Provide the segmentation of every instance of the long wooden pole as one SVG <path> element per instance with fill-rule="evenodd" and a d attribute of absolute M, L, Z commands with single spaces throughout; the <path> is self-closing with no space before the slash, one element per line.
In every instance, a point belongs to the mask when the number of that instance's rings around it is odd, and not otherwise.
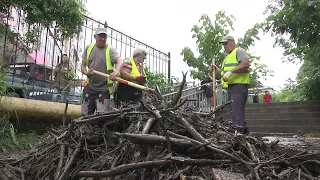
<path fill-rule="evenodd" d="M 212 62 L 212 66 L 211 64 L 212 68 L 212 79 L 213 77 L 212 81 L 213 85 L 212 83 L 213 87 L 212 85 L 213 89 L 212 87 L 213 92 L 212 101 L 212 106 L 213 110 L 215 109 L 216 105 L 216 84 L 215 69 L 215 65 L 214 67 L 215 63 L 215 59 L 213 57 Z"/>
<path fill-rule="evenodd" d="M 120 83 L 126 84 L 128 85 L 144 91 L 155 94 L 157 96 L 159 100 L 163 100 L 163 98 L 158 89 L 156 88 L 157 89 L 152 89 L 148 87 L 137 84 L 123 79 L 118 77 L 117 76 L 114 80 Z M 111 75 L 107 74 L 94 70 L 91 71 L 95 74 L 97 74 L 103 76 L 107 78 L 111 77 L 109 76 Z"/>
<path fill-rule="evenodd" d="M 137 84 L 123 79 L 121 78 L 116 77 L 115 80 L 116 81 L 121 83 L 126 84 L 130 86 L 134 87 L 141 90 L 148 91 L 155 91 L 152 89 L 148 88 L 148 87 Z M 91 71 L 95 74 L 97 74 L 103 76 L 107 78 L 111 77 L 109 76 L 111 75 L 107 74 L 94 70 Z"/>

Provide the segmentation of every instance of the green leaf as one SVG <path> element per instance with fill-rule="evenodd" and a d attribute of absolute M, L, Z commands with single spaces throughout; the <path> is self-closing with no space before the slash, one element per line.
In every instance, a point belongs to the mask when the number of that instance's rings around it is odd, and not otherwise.
<path fill-rule="evenodd" d="M 83 15 L 85 12 L 85 10 L 79 2 L 78 0 L 58 0 L 50 1 L 52 0 L 47 1 L 43 0 L 27 0 L 29 1 L 21 0 L 6 0 L 2 4 L 19 9 L 23 10 L 27 14 L 26 18 L 26 22 L 32 25 L 35 24 L 40 24 L 45 27 L 49 26 L 55 21 L 57 25 L 62 37 L 70 37 L 80 31 L 84 21 L 85 20 Z M 6 6 L 0 6 L 0 12 L 8 13 Z M 30 38 L 30 32 L 37 36 L 32 30 L 35 28 L 31 28 L 28 33 Z"/>
<path fill-rule="evenodd" d="M 275 45 L 282 47 L 284 49 L 284 53 L 283 53 L 285 61 L 294 63 L 301 62 L 303 63 L 297 76 L 297 84 L 295 94 L 303 99 L 320 99 L 320 71 L 319 73 L 320 65 L 320 25 L 319 27 L 320 18 L 319 14 L 320 10 L 320 1 L 308 1 L 286 0 L 275 0 L 274 2 L 267 6 L 265 13 L 269 15 L 264 22 L 259 25 L 264 32 L 270 32 L 276 38 Z M 295 98 L 289 98 L 290 100 Z"/>
<path fill-rule="evenodd" d="M 190 48 L 186 47 L 182 50 L 184 51 L 180 54 L 183 56 L 183 61 L 187 63 L 191 67 L 195 69 L 191 70 L 190 75 L 192 78 L 202 80 L 205 75 L 209 73 L 209 67 L 213 58 L 217 59 L 216 60 L 216 65 L 221 66 L 222 62 L 226 56 L 224 52 L 223 48 L 219 43 L 220 39 L 221 41 L 225 35 L 229 34 L 230 30 L 233 30 L 233 26 L 232 28 L 234 17 L 232 16 L 228 16 L 222 11 L 220 11 L 215 15 L 215 19 L 211 20 L 207 15 L 202 15 L 199 21 L 204 27 L 200 32 L 199 25 L 194 25 L 192 29 L 192 38 L 196 39 L 197 50 L 200 55 L 196 57 Z M 257 35 L 258 30 L 252 28 L 247 31 L 243 38 L 241 38 L 238 40 L 240 47 L 247 49 L 258 38 Z M 252 71 L 254 71 L 252 78 L 252 86 L 261 86 L 260 78 L 265 76 L 271 72 L 266 65 L 261 66 L 257 65 Z M 258 64 L 259 58 L 258 56 L 251 56 L 251 60 L 257 64 Z M 214 24 L 210 23 L 213 22 Z"/>

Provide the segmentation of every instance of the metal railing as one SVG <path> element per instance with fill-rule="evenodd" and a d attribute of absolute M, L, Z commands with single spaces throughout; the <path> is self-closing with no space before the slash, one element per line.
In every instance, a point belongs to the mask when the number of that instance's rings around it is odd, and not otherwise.
<path fill-rule="evenodd" d="M 144 65 L 152 72 L 162 73 L 166 75 L 166 78 L 170 78 L 170 53 L 165 53 L 150 46 L 111 27 L 106 24 L 85 16 L 85 21 L 80 32 L 73 37 L 75 38 L 63 39 L 59 38 L 59 32 L 54 26 L 46 27 L 36 24 L 31 25 L 26 23 L 24 12 L 18 9 L 11 8 L 8 15 L 0 12 L 0 61 L 5 60 L 8 72 L 7 77 L 7 83 L 9 87 L 13 86 L 17 89 L 22 87 L 26 90 L 25 94 L 17 92 L 20 97 L 52 101 L 54 93 L 58 93 L 53 84 L 54 79 L 53 74 L 53 70 L 61 60 L 62 54 L 66 53 L 69 58 L 69 67 L 73 68 L 75 76 L 74 81 L 69 81 L 72 87 L 69 93 L 69 100 L 78 101 L 81 92 L 83 88 L 82 80 L 86 79 L 81 72 L 81 67 L 82 55 L 85 48 L 94 41 L 94 33 L 96 28 L 101 27 L 106 27 L 108 34 L 107 43 L 111 45 L 118 50 L 118 52 L 122 58 L 130 58 L 134 49 L 138 46 L 143 47 L 147 50 L 148 54 Z M 28 33 L 28 39 L 26 33 L 31 31 L 35 32 L 34 37 L 30 40 L 30 33 Z"/>
<path fill-rule="evenodd" d="M 200 111 L 205 112 L 209 112 L 213 110 L 212 99 L 212 94 L 213 94 L 212 89 L 212 83 L 202 84 L 204 85 L 198 85 L 197 86 L 195 82 L 188 82 L 182 91 L 181 100 L 188 99 L 188 101 L 182 106 L 185 107 L 190 107 L 198 109 Z M 215 99 L 215 103 L 216 107 L 225 104 L 227 101 L 227 94 L 226 92 L 219 83 L 219 81 L 218 80 L 216 84 Z M 164 99 L 168 102 L 172 101 L 178 92 L 178 88 L 173 87 L 171 88 L 175 88 L 174 92 L 163 95 Z M 206 91 L 212 91 L 211 95 Z M 179 87 L 181 85 L 176 85 L 176 87 Z"/>

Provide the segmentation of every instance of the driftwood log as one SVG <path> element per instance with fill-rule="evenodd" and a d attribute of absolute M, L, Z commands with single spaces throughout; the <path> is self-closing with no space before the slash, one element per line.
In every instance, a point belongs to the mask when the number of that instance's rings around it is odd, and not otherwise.
<path fill-rule="evenodd" d="M 65 120 L 70 120 L 81 117 L 81 105 L 69 104 L 68 106 L 68 110 L 65 114 L 65 107 L 66 107 L 64 103 L 45 101 L 31 99 L 12 97 L 4 96 L 0 96 L 0 113 L 3 114 L 9 115 L 10 120 L 15 120 L 22 121 L 27 120 L 42 121 L 46 120 L 60 122 L 63 116 Z"/>
<path fill-rule="evenodd" d="M 46 180 L 52 179 L 56 180 L 75 179 L 128 179 L 132 180 L 155 179 L 212 179 L 221 175 L 213 174 L 221 171 L 239 174 L 247 179 L 291 179 L 315 179 L 320 173 L 306 165 L 320 166 L 320 162 L 314 159 L 307 161 L 302 161 L 300 157 L 310 155 L 304 152 L 290 157 L 283 149 L 279 150 L 277 143 L 265 144 L 260 138 L 236 134 L 237 127 L 221 118 L 212 119 L 212 115 L 218 110 L 209 113 L 199 112 L 183 106 L 186 100 L 181 98 L 182 87 L 172 102 L 168 103 L 161 100 L 156 100 L 146 96 L 137 104 L 124 105 L 119 109 L 110 111 L 103 114 L 97 114 L 74 119 L 66 126 L 62 126 L 56 129 L 48 128 L 48 133 L 44 135 L 36 147 L 18 156 L 0 159 L 0 179 Z M 186 75 L 184 73 L 184 83 Z M 222 109 L 226 104 L 218 109 Z"/>

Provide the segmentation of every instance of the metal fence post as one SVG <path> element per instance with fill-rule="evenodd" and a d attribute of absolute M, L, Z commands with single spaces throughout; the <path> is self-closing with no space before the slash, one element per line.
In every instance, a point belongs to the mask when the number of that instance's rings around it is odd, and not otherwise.
<path fill-rule="evenodd" d="M 211 68 L 212 70 L 212 89 L 213 93 L 212 100 L 212 109 L 215 110 L 216 106 L 216 83 L 215 70 L 215 66 L 214 68 L 215 64 L 215 60 L 213 57 L 212 62 Z M 214 115 L 213 115 L 214 117 L 216 116 Z"/>

